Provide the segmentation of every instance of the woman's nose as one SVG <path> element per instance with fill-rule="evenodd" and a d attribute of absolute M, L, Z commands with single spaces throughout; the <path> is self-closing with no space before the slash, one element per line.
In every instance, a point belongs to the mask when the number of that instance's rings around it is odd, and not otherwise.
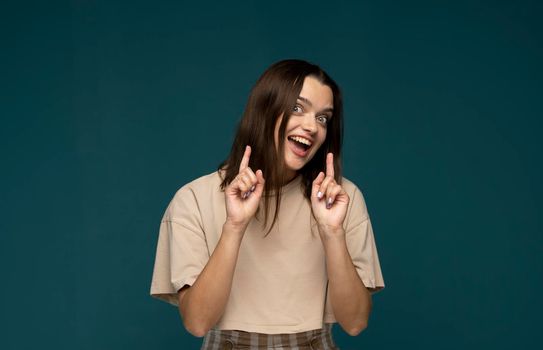
<path fill-rule="evenodd" d="M 316 119 L 314 115 L 311 113 L 309 113 L 304 116 L 302 127 L 305 130 L 312 133 L 316 131 L 317 129 Z"/>

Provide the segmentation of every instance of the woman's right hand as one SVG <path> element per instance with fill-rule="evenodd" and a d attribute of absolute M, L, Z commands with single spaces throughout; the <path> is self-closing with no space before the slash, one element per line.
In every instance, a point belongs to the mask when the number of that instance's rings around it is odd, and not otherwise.
<path fill-rule="evenodd" d="M 263 191 L 265 181 L 261 170 L 257 170 L 255 174 L 249 166 L 248 167 L 251 151 L 251 147 L 247 145 L 241 161 L 238 174 L 233 180 L 225 189 L 226 210 L 227 214 L 226 223 L 238 228 L 245 229 L 256 212 L 258 208 Z"/>

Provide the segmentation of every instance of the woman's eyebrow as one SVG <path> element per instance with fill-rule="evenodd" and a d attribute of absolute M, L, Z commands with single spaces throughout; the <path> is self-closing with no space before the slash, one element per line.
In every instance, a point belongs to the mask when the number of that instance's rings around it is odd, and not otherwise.
<path fill-rule="evenodd" d="M 313 106 L 310 100 L 304 97 L 300 96 L 299 95 L 298 99 L 304 102 L 311 107 Z M 331 107 L 329 107 L 324 109 L 320 112 L 333 112 L 333 108 Z"/>

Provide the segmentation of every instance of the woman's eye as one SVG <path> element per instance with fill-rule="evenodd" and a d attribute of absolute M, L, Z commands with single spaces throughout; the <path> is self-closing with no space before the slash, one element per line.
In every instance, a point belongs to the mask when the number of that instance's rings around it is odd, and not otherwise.
<path fill-rule="evenodd" d="M 297 105 L 295 105 L 293 109 L 294 112 L 302 112 L 302 110 L 301 106 Z"/>
<path fill-rule="evenodd" d="M 321 116 L 317 117 L 317 119 L 321 124 L 326 125 L 328 121 L 328 117 L 326 116 Z"/>

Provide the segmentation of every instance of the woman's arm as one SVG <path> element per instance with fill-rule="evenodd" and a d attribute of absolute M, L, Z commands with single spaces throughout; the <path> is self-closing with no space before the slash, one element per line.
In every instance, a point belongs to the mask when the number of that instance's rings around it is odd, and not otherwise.
<path fill-rule="evenodd" d="M 348 251 L 345 236 L 343 229 L 338 230 L 341 232 L 326 232 L 326 228 L 320 228 L 321 235 L 325 252 L 327 272 L 329 281 L 329 290 L 333 312 L 338 322 L 347 333 L 352 336 L 356 336 L 367 327 L 368 321 L 372 306 L 371 295 L 363 283 L 358 274 Z"/>
<path fill-rule="evenodd" d="M 179 298 L 179 309 L 184 325 L 188 332 L 197 337 L 202 337 L 217 323 L 224 311 L 231 289 L 232 281 L 241 242 L 246 227 L 240 227 L 225 223 L 223 226 L 223 231 L 218 243 L 206 265 L 192 286 L 188 288 L 183 288 L 178 292 Z"/>
<path fill-rule="evenodd" d="M 239 173 L 225 189 L 225 202 L 227 217 L 222 229 L 222 233 L 218 243 L 204 268 L 192 286 L 179 292 L 179 309 L 186 329 L 192 334 L 198 337 L 202 337 L 218 322 L 224 311 L 231 289 L 232 282 L 242 238 L 249 223 L 257 211 L 263 191 L 265 181 L 261 170 L 257 170 L 255 174 L 249 166 L 251 150 L 250 146 L 246 146 L 244 154 L 239 167 Z"/>
<path fill-rule="evenodd" d="M 357 273 L 347 248 L 346 236 L 343 226 L 350 198 L 343 188 L 334 180 L 333 156 L 330 152 L 327 156 L 326 175 L 321 172 L 313 182 L 311 198 L 312 210 L 318 223 L 319 233 L 325 250 L 327 273 L 329 281 L 329 290 L 332 307 L 335 317 L 343 329 L 350 335 L 355 336 L 366 328 L 371 310 L 371 296 Z"/>

